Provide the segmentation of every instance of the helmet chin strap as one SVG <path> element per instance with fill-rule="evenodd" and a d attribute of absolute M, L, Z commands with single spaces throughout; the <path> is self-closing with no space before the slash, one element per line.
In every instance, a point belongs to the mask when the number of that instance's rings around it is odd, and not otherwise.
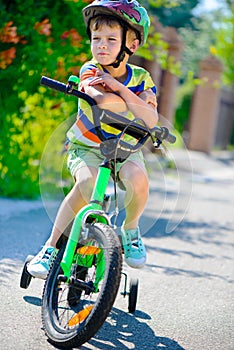
<path fill-rule="evenodd" d="M 134 53 L 131 51 L 126 47 L 125 48 L 121 49 L 114 62 L 108 65 L 108 66 L 112 66 L 114 68 L 118 68 L 120 64 L 124 59 L 125 57 L 125 53 L 130 54 L 128 55 L 132 55 Z"/>
<path fill-rule="evenodd" d="M 124 60 L 126 52 L 130 57 L 133 53 L 126 45 L 126 36 L 128 28 L 124 25 L 122 23 L 123 29 L 123 35 L 121 47 L 119 52 L 114 62 L 108 65 L 108 66 L 112 66 L 114 68 L 118 68 L 121 62 Z"/>

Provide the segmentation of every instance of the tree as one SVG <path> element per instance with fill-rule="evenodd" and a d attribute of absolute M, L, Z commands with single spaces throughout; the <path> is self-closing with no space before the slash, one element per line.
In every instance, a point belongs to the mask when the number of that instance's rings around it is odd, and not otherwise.
<path fill-rule="evenodd" d="M 215 54 L 220 58 L 223 63 L 224 67 L 223 78 L 223 84 L 234 86 L 234 2 L 227 0 L 225 1 L 227 9 L 220 19 L 219 25 L 216 31 L 215 46 L 215 50 L 216 50 Z"/>
<path fill-rule="evenodd" d="M 228 0 L 221 0 L 221 9 L 211 11 L 206 13 L 202 13 L 193 18 L 192 23 L 193 24 L 192 28 L 180 28 L 178 31 L 184 43 L 184 49 L 182 63 L 182 79 L 185 79 L 189 72 L 194 72 L 195 76 L 198 72 L 198 62 L 210 54 L 214 54 L 224 62 L 224 69 L 223 82 L 226 84 L 233 84 L 233 77 L 232 75 L 234 71 L 233 66 L 234 58 L 233 60 L 234 50 L 234 5 Z"/>
<path fill-rule="evenodd" d="M 149 0 L 144 3 L 148 3 L 148 7 L 152 14 L 158 18 L 160 22 L 163 26 L 171 26 L 177 28 L 192 26 L 192 19 L 194 15 L 192 11 L 200 2 L 200 0 L 191 0 L 187 1 L 179 0 Z"/>
<path fill-rule="evenodd" d="M 77 101 L 69 100 L 64 104 L 65 98 L 39 86 L 41 76 L 45 75 L 66 81 L 70 74 L 78 74 L 80 66 L 86 61 L 89 54 L 88 43 L 82 17 L 81 10 L 85 5 L 85 1 L 81 2 L 60 0 L 55 2 L 51 0 L 15 0 L 11 1 L 3 0 L 0 4 L 0 68 L 1 72 L 0 77 L 1 90 L 0 95 L 0 181 L 1 195 L 32 197 L 39 194 L 39 172 L 40 158 L 44 147 L 52 131 L 66 118 L 75 112 L 77 107 Z"/>
<path fill-rule="evenodd" d="M 191 98 L 196 85 L 197 84 L 201 83 L 197 78 L 199 66 L 199 62 L 210 54 L 215 55 L 223 62 L 223 67 L 222 84 L 233 86 L 234 82 L 234 25 L 234 6 L 230 1 L 220 0 L 221 9 L 205 13 L 202 13 L 193 19 L 193 28 L 182 28 L 178 29 L 180 35 L 184 44 L 184 49 L 181 66 L 181 84 L 177 92 L 177 107 L 175 127 L 182 133 L 187 121 L 189 113 Z"/>

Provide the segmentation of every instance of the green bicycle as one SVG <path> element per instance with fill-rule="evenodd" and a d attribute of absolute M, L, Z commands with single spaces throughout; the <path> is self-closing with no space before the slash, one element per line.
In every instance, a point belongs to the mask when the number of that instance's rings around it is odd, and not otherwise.
<path fill-rule="evenodd" d="M 92 106 L 93 116 L 96 132 L 101 141 L 100 150 L 105 159 L 100 166 L 90 202 L 78 212 L 72 225 L 69 236 L 65 243 L 61 245 L 60 249 L 51 267 L 45 282 L 42 298 L 42 321 L 44 330 L 51 343 L 60 348 L 69 349 L 80 346 L 94 336 L 108 316 L 114 303 L 119 287 L 122 273 L 125 279 L 123 296 L 129 295 L 129 312 L 134 312 L 136 307 L 138 280 L 131 280 L 129 294 L 126 287 L 127 275 L 122 270 L 122 248 L 120 240 L 114 230 L 111 218 L 113 214 L 109 214 L 107 209 L 110 198 L 106 194 L 108 183 L 112 175 L 116 187 L 116 179 L 115 168 L 116 162 L 122 162 L 132 153 L 137 152 L 150 138 L 157 149 L 164 139 L 174 144 L 176 138 L 164 127 L 156 127 L 150 130 L 134 121 L 129 120 L 112 112 L 100 110 L 93 99 L 87 95 L 77 90 L 78 77 L 71 76 L 66 84 L 42 76 L 41 84 L 64 93 L 72 95 L 85 100 Z M 102 123 L 108 124 L 119 130 L 120 134 L 116 138 L 106 139 L 101 128 Z M 28 288 L 32 277 L 27 271 L 27 265 L 32 257 L 30 255 L 26 260 L 23 270 L 20 284 L 21 288 Z M 134 145 L 123 140 L 123 134 L 129 135 L 137 141 Z"/>

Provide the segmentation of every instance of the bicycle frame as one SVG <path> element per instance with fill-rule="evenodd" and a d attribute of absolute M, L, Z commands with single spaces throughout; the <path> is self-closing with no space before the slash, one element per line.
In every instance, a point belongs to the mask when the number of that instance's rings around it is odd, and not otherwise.
<path fill-rule="evenodd" d="M 70 273 L 73 261 L 73 257 L 75 253 L 76 247 L 79 240 L 82 229 L 84 230 L 84 239 L 85 237 L 85 223 L 88 216 L 94 216 L 96 221 L 103 222 L 110 225 L 108 218 L 102 209 L 104 198 L 111 173 L 111 169 L 107 166 L 105 160 L 103 164 L 99 166 L 98 174 L 96 180 L 93 190 L 90 202 L 79 211 L 76 216 L 74 220 L 68 240 L 66 246 L 64 254 L 61 263 L 61 267 L 68 282 L 72 273 Z"/>

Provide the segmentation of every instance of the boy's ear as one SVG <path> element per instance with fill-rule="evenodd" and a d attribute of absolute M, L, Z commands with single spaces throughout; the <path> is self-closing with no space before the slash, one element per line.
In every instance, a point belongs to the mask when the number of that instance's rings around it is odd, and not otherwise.
<path fill-rule="evenodd" d="M 130 51 L 133 51 L 131 52 L 135 53 L 139 46 L 139 40 L 138 39 L 134 39 L 130 45 L 129 47 Z"/>

